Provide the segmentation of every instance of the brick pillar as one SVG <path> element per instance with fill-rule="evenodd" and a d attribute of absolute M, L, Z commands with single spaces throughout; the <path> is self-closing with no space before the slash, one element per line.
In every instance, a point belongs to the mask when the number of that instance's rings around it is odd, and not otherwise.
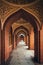
<path fill-rule="evenodd" d="M 7 27 L 5 31 L 3 28 L 2 33 L 2 41 L 1 39 L 2 43 L 1 48 L 2 48 L 1 57 L 1 61 L 2 65 L 4 65 L 7 60 L 8 60 L 9 56 L 9 33 L 7 29 L 8 29 Z"/>
<path fill-rule="evenodd" d="M 14 48 L 14 36 L 12 32 L 12 51 Z"/>
<path fill-rule="evenodd" d="M 35 61 L 40 62 L 40 40 L 39 39 L 40 31 L 35 31 L 34 34 L 34 51 L 35 57 Z"/>
<path fill-rule="evenodd" d="M 27 43 L 26 41 L 27 44 L 26 45 L 28 46 L 28 35 L 26 36 L 27 38 Z"/>
<path fill-rule="evenodd" d="M 20 37 L 17 37 L 17 45 L 20 41 Z"/>
<path fill-rule="evenodd" d="M 0 65 L 1 63 L 1 20 L 0 22 Z"/>
<path fill-rule="evenodd" d="M 28 33 L 27 35 L 27 44 L 29 50 L 30 48 L 30 38 Z"/>
<path fill-rule="evenodd" d="M 15 35 L 16 46 L 17 48 L 17 35 Z"/>
<path fill-rule="evenodd" d="M 24 42 L 26 43 L 25 39 L 25 35 L 24 38 Z"/>
<path fill-rule="evenodd" d="M 27 44 L 27 36 L 25 36 L 24 39 L 26 46 Z"/>
<path fill-rule="evenodd" d="M 32 30 L 30 34 L 30 49 L 33 50 L 34 50 L 34 31 Z"/>
<path fill-rule="evenodd" d="M 40 31 L 40 63 L 43 63 L 43 25 L 42 28 Z"/>
<path fill-rule="evenodd" d="M 5 43 L 4 45 L 5 41 L 5 37 L 4 39 L 5 35 L 3 29 L 2 31 L 1 42 L 2 42 L 1 47 L 2 48 L 1 51 L 1 64 L 5 65 L 3 64 L 5 64 Z"/>
<path fill-rule="evenodd" d="M 10 34 L 9 41 L 9 50 L 10 54 L 11 54 L 13 47 L 13 38 L 12 27 L 11 27 L 9 31 L 9 36 Z"/>
<path fill-rule="evenodd" d="M 17 44 L 17 38 L 15 34 L 14 35 L 14 50 L 16 48 Z"/>

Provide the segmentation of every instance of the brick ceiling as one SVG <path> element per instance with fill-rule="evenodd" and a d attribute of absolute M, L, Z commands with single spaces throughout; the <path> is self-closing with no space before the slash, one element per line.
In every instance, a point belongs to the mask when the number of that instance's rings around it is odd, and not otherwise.
<path fill-rule="evenodd" d="M 23 5 L 23 6 L 18 6 L 18 5 L 17 6 L 14 5 L 14 6 L 11 4 L 7 2 L 7 0 L 0 0 L 0 18 L 2 23 L 2 28 L 4 24 L 6 19 L 7 19 L 10 15 L 19 10 L 19 9 L 21 9 L 21 8 L 31 13 L 31 14 L 35 15 L 35 16 L 39 21 L 41 25 L 43 23 L 43 14 L 42 13 L 43 13 L 43 0 L 39 0 L 39 1 L 37 0 L 39 2 L 30 5 L 25 6 Z M 27 1 L 27 2 L 29 2 L 29 0 L 25 0 L 25 2 Z M 22 22 L 19 22 L 19 24 L 22 24 Z M 15 23 L 15 25 L 18 25 L 18 23 L 17 24 Z M 33 0 L 31 0 L 31 3 Z M 32 28 L 31 26 L 30 28 Z M 8 0 L 11 1 L 11 0 Z M 25 22 L 26 25 L 26 22 Z M 14 1 L 12 0 L 12 1 Z M 15 0 L 16 1 L 16 0 Z M 23 0 L 22 1 L 23 1 Z M 35 1 L 35 0 L 34 0 Z M 6 1 L 6 2 L 5 2 Z M 28 23 L 27 23 L 28 24 Z M 29 27 L 28 28 L 29 28 Z"/>

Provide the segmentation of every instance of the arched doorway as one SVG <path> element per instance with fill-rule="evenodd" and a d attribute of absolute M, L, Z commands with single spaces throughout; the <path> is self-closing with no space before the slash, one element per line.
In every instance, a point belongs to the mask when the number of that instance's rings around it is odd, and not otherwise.
<path fill-rule="evenodd" d="M 30 34 L 29 32 L 28 29 L 25 28 L 24 26 L 20 26 L 14 30 L 14 33 L 13 34 L 14 34 L 14 40 L 15 40 L 15 37 L 17 42 L 17 38 L 16 38 L 19 33 L 24 33 L 25 35 L 24 39 L 25 39 L 25 42 L 27 46 L 29 44 L 30 47 L 30 45 L 29 42 L 30 40 L 28 40 L 29 39 L 29 34 Z M 27 36 L 28 36 L 28 39 L 27 39 Z M 15 35 L 16 34 L 16 35 Z M 28 40 L 28 41 L 27 40 Z"/>
<path fill-rule="evenodd" d="M 18 43 L 20 40 L 23 40 L 27 46 L 27 34 L 26 31 L 23 30 L 20 30 L 20 31 L 18 30 L 16 31 L 16 36 L 17 36 L 17 38 L 15 37 L 15 33 L 14 33 L 14 38 L 16 38 L 16 42 Z M 14 44 L 15 44 L 15 41 Z M 17 40 L 19 40 L 17 41 Z M 15 40 L 15 39 L 14 40 Z"/>
<path fill-rule="evenodd" d="M 17 35 L 17 46 L 21 44 L 23 45 L 24 44 L 25 45 L 26 44 L 24 39 L 25 35 L 26 34 L 18 32 Z M 18 35 L 18 33 L 19 33 L 19 34 Z"/>
<path fill-rule="evenodd" d="M 40 50 L 39 37 L 39 28 L 40 26 L 37 20 L 33 15 L 22 9 L 20 9 L 20 10 L 16 12 L 9 17 L 8 18 L 5 22 L 4 26 L 3 27 L 2 36 L 3 34 L 3 38 L 2 45 L 3 43 L 2 48 L 2 63 L 4 63 L 9 57 L 9 30 L 11 26 L 13 23 L 21 18 L 23 18 L 24 19 L 32 25 L 34 29 L 34 35 L 35 33 L 34 37 L 35 35 L 34 39 L 35 38 L 34 42 L 35 40 L 34 44 L 35 52 L 35 57 L 36 61 L 40 62 L 40 53 L 39 55 L 40 51 L 39 48 Z M 17 17 L 17 15 L 18 15 L 18 16 Z"/>
<path fill-rule="evenodd" d="M 22 30 L 17 33 L 17 34 L 19 41 L 22 40 L 25 42 L 26 45 L 25 39 L 26 35 L 26 33 Z"/>

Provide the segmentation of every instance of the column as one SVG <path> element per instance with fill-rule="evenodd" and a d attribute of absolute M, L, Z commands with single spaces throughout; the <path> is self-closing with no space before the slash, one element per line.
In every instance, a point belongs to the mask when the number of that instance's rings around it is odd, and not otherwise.
<path fill-rule="evenodd" d="M 40 31 L 40 63 L 43 63 L 43 24 L 42 27 Z"/>
<path fill-rule="evenodd" d="M 12 26 L 9 31 L 9 51 L 11 54 L 13 47 L 12 49 L 13 45 L 13 43 L 12 34 L 13 36 L 12 31 Z"/>
<path fill-rule="evenodd" d="M 35 31 L 31 30 L 30 37 L 30 50 L 34 50 L 34 32 Z"/>
<path fill-rule="evenodd" d="M 27 47 L 27 34 L 24 38 L 24 40 Z"/>
<path fill-rule="evenodd" d="M 40 62 L 40 36 L 39 38 L 40 34 L 40 31 L 35 31 L 34 34 L 34 39 L 35 37 L 34 42 L 34 51 L 35 57 L 35 61 Z"/>
<path fill-rule="evenodd" d="M 1 20 L 0 22 L 0 65 L 1 63 Z"/>
<path fill-rule="evenodd" d="M 15 38 L 17 38 L 15 34 L 14 35 L 14 49 L 16 49 L 17 43 L 17 39 Z"/>
<path fill-rule="evenodd" d="M 28 33 L 27 35 L 27 44 L 29 50 L 30 48 L 30 38 Z"/>
<path fill-rule="evenodd" d="M 14 34 L 12 32 L 12 46 L 13 44 L 12 49 L 14 49 Z"/>

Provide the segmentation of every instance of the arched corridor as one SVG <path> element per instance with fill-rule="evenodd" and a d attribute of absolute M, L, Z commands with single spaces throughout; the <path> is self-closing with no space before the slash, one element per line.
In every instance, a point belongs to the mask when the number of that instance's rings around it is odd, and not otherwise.
<path fill-rule="evenodd" d="M 28 48 L 28 45 L 27 47 L 25 43 L 22 39 L 18 44 L 16 49 L 14 50 L 13 51 L 10 56 L 10 61 L 6 62 L 9 64 L 7 65 L 13 65 L 11 64 L 16 65 L 32 65 L 30 64 L 34 65 L 33 61 L 34 55 L 34 50 L 30 50 L 26 49 Z"/>
<path fill-rule="evenodd" d="M 7 0 L 9 1 L 5 0 L 1 0 L 3 1 L 0 1 L 1 3 L 0 8 L 1 6 L 1 12 L 0 16 L 1 14 L 0 19 L 0 64 L 5 65 L 13 65 L 11 64 L 16 65 L 40 65 L 38 64 L 42 65 L 39 63 L 42 63 L 43 65 L 43 51 L 42 53 L 43 49 L 43 23 L 42 25 L 43 18 L 42 20 L 41 16 L 42 15 L 40 12 L 41 12 L 37 7 L 39 4 L 39 1 L 41 4 L 42 0 L 41 3 L 40 0 L 36 1 L 37 0 L 33 1 L 29 2 L 31 1 L 20 1 L 20 2 L 15 0 L 13 4 L 13 1 L 11 0 L 12 1 Z M 37 4 L 38 2 L 38 4 L 37 6 L 35 4 Z M 35 9 L 34 10 L 35 7 L 37 8 Z M 41 14 L 40 16 L 39 14 L 40 14 Z"/>
<path fill-rule="evenodd" d="M 19 31 L 21 30 L 21 32 L 24 31 L 26 34 L 25 38 L 27 38 L 25 40 L 26 41 L 26 45 L 30 45 L 29 48 L 31 49 L 31 47 L 34 47 L 32 49 L 34 49 L 34 57 L 37 62 L 40 62 L 40 54 L 39 53 L 40 53 L 40 50 L 39 49 L 41 48 L 39 46 L 40 46 L 40 43 L 39 43 L 40 40 L 39 40 L 39 31 L 38 30 L 40 30 L 40 25 L 38 23 L 37 19 L 32 15 L 26 11 L 22 9 L 21 9 L 15 13 L 13 14 L 5 22 L 4 26 L 3 26 L 3 31 L 2 32 L 3 32 L 3 40 L 2 43 L 3 43 L 2 48 L 4 49 L 2 51 L 3 53 L 2 53 L 2 63 L 5 63 L 5 61 L 7 61 L 8 58 L 9 58 L 9 55 L 11 52 L 12 51 L 12 48 L 16 48 L 17 47 L 17 36 Z M 19 23 L 20 25 L 17 29 L 15 29 L 14 33 L 13 33 L 13 28 L 11 28 L 14 22 L 14 21 L 17 21 L 17 20 L 20 21 L 17 24 Z M 27 23 L 29 25 L 28 28 L 31 28 L 31 30 L 28 29 L 23 26 L 23 23 L 22 23 L 22 26 L 21 25 L 20 22 L 22 22 L 23 20 L 28 21 L 24 23 L 24 24 Z M 30 31 L 33 31 L 33 33 L 32 33 L 32 37 L 30 36 L 31 35 L 31 32 Z M 33 41 L 30 43 L 30 41 Z M 24 15 L 23 13 L 25 13 Z M 36 19 L 36 21 L 34 19 Z M 18 17 L 17 17 L 18 14 Z M 33 40 L 30 40 L 33 39 Z M 13 20 L 15 20 L 13 21 Z M 15 26 L 15 24 L 14 25 Z M 10 29 L 12 29 L 10 30 Z M 11 31 L 9 32 L 9 31 Z M 34 33 L 34 35 L 33 34 Z M 34 37 L 32 38 L 32 37 Z M 13 38 L 15 38 L 13 39 Z M 36 44 L 36 43 L 38 43 Z M 9 45 L 9 44 L 11 44 Z M 32 46 L 31 45 L 32 44 Z M 23 15 L 22 14 L 23 14 Z M 24 16 L 25 16 L 25 17 Z M 16 23 L 16 22 L 15 22 Z M 29 23 L 29 24 L 28 23 Z M 15 31 L 16 31 L 16 32 Z M 31 37 L 31 38 L 30 37 Z M 7 44 L 7 45 L 6 45 Z M 4 50 L 4 51 L 3 51 Z M 39 52 L 39 53 L 38 53 Z"/>

